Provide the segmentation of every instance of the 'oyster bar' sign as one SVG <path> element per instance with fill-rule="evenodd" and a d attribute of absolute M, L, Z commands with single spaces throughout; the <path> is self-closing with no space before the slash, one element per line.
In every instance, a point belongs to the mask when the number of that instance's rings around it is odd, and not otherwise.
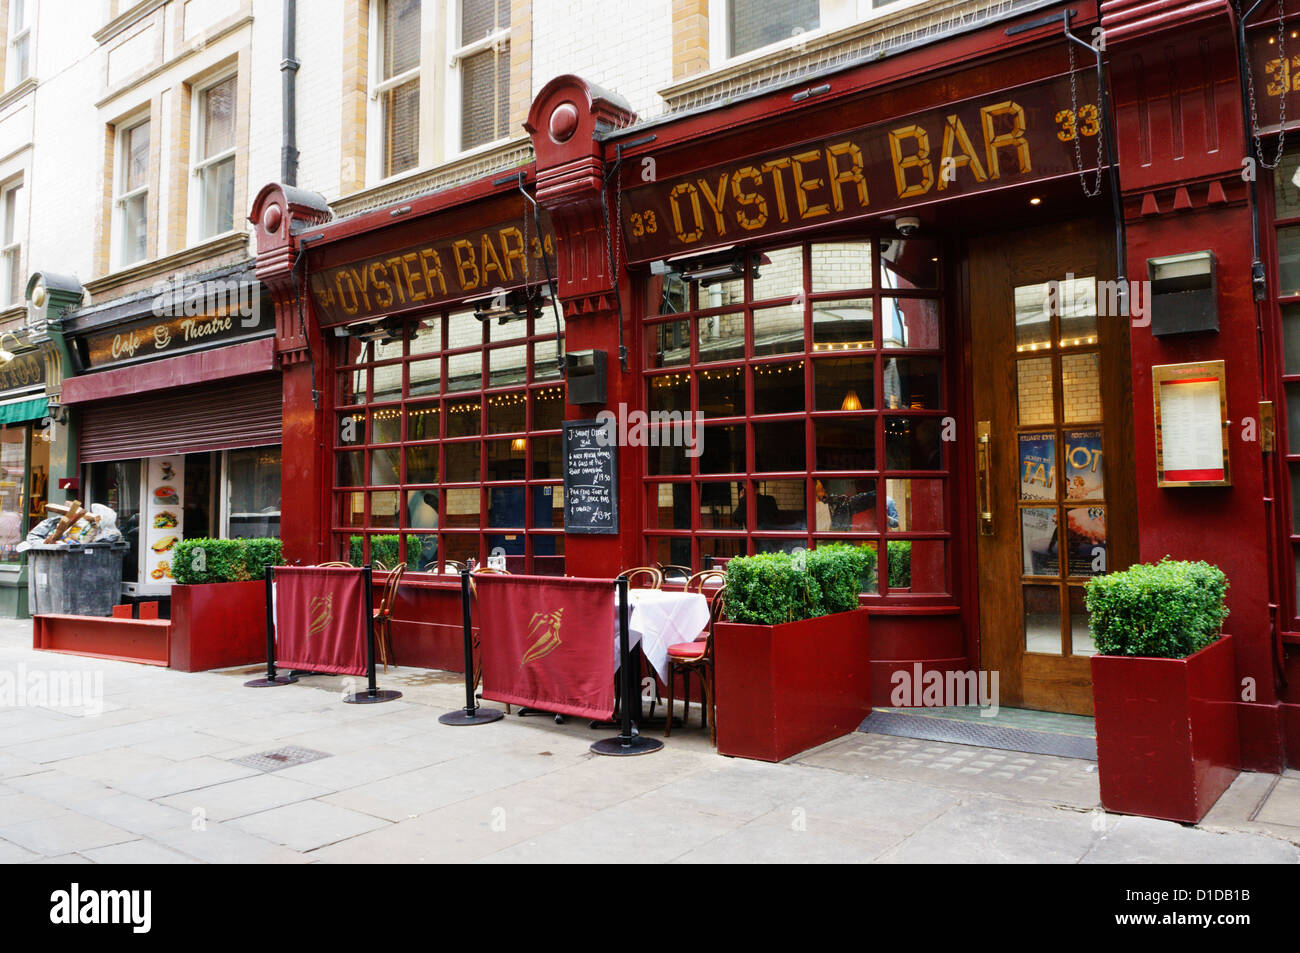
<path fill-rule="evenodd" d="M 622 178 L 622 223 L 629 260 L 646 261 L 862 217 L 929 202 L 1079 172 L 1077 154 L 1086 169 L 1095 169 L 1102 124 L 1093 74 L 1080 70 L 1073 93 L 1068 76 L 993 93 L 770 152 L 746 156 L 686 174 L 676 172 L 679 166 L 689 167 L 691 156 L 646 156 L 627 160 Z"/>

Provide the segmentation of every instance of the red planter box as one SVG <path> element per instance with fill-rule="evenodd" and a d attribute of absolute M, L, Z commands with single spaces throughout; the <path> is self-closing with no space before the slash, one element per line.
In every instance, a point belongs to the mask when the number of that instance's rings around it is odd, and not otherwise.
<path fill-rule="evenodd" d="M 717 743 L 719 754 L 776 762 L 856 729 L 871 709 L 867 611 L 862 609 L 773 626 L 719 622 L 715 629 L 714 648 Z"/>
<path fill-rule="evenodd" d="M 1226 635 L 1185 659 L 1168 659 L 1096 655 L 1091 661 L 1102 805 L 1109 811 L 1191 823 L 1200 821 L 1240 772 L 1241 763 L 1234 656 L 1231 637 Z"/>
<path fill-rule="evenodd" d="M 173 585 L 171 592 L 171 634 L 170 667 L 184 671 L 197 671 L 263 662 L 266 658 L 266 605 L 264 580 L 188 585 Z"/>

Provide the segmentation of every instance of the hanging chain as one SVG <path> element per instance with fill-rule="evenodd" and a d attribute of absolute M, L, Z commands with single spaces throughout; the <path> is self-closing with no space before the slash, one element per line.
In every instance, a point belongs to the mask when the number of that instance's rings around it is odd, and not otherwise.
<path fill-rule="evenodd" d="M 1275 156 L 1271 162 L 1264 159 L 1253 75 L 1248 63 L 1244 65 L 1246 80 L 1252 133 L 1256 161 L 1264 168 L 1270 170 L 1276 169 L 1282 160 L 1285 145 L 1286 129 L 1285 130 L 1287 97 L 1291 89 L 1291 68 L 1285 47 L 1284 0 L 1278 0 L 1278 43 L 1280 70 L 1284 87 L 1280 99 L 1278 129 L 1278 142 Z M 1242 16 L 1238 0 L 1234 0 L 1234 6 L 1238 21 L 1241 22 Z"/>
<path fill-rule="evenodd" d="M 1072 123 L 1074 127 L 1073 143 L 1077 170 L 1082 191 L 1089 198 L 1096 198 L 1101 194 L 1103 183 L 1103 142 L 1105 125 L 1101 110 L 1102 90 L 1099 83 L 1097 108 L 1098 113 L 1097 150 L 1097 160 L 1094 185 L 1090 187 L 1088 183 L 1082 155 L 1081 136 L 1078 126 L 1079 109 L 1074 45 L 1076 41 L 1071 35 L 1067 35 L 1067 49 L 1070 84 Z M 1068 31 L 1069 22 L 1067 14 L 1066 26 Z"/>

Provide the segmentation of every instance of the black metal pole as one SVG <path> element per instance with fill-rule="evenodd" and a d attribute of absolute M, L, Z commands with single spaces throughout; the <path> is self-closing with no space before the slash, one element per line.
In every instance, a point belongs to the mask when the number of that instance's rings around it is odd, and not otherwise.
<path fill-rule="evenodd" d="M 629 622 L 630 614 L 628 581 L 626 577 L 621 577 L 616 581 L 619 600 L 619 625 L 620 663 L 623 676 L 623 696 L 620 741 L 624 747 L 629 747 L 632 742 L 634 726 L 632 715 L 632 706 L 635 701 L 639 710 L 639 691 L 632 673 L 632 664 L 629 640 Z"/>
<path fill-rule="evenodd" d="M 439 717 L 439 722 L 446 725 L 458 726 L 490 723 L 503 718 L 503 712 L 497 709 L 478 707 L 475 694 L 474 659 L 471 608 L 471 573 L 467 566 L 461 570 L 461 590 L 465 676 L 466 703 L 464 709 L 449 712 Z"/>
<path fill-rule="evenodd" d="M 367 656 L 368 678 L 367 695 L 373 698 L 377 695 L 375 651 L 375 638 L 372 583 L 372 569 L 370 564 L 366 564 L 362 568 L 364 602 L 367 631 Z"/>

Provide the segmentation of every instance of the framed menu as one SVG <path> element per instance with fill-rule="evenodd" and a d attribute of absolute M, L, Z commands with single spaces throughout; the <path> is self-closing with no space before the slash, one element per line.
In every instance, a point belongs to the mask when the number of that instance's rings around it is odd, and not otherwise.
<path fill-rule="evenodd" d="M 139 533 L 140 569 L 138 592 L 142 594 L 168 594 L 174 578 L 172 562 L 176 547 L 184 538 L 184 513 L 185 459 L 182 454 L 148 458 L 144 462 L 145 496 L 141 514 L 143 531 Z"/>
<path fill-rule="evenodd" d="M 1229 459 L 1225 363 L 1220 360 L 1152 367 L 1155 417 L 1157 481 L 1159 487 L 1231 486 Z"/>

